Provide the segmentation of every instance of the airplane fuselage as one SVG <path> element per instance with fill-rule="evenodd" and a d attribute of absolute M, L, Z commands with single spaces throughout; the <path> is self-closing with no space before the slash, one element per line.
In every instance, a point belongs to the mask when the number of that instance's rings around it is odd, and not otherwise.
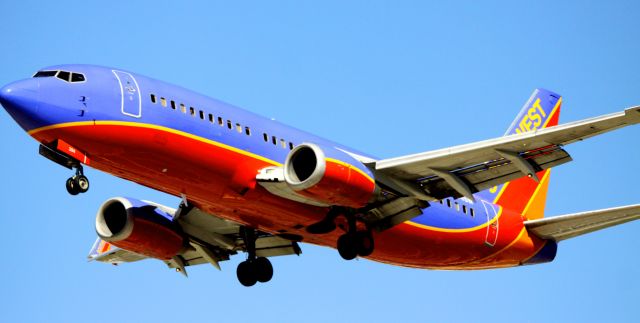
<path fill-rule="evenodd" d="M 276 235 L 313 244 L 334 247 L 343 230 L 325 234 L 310 234 L 305 228 L 321 220 L 328 213 L 328 208 L 294 201 L 272 194 L 256 182 L 256 175 L 265 167 L 283 165 L 291 149 L 302 143 L 311 143 L 373 160 L 371 156 L 188 90 L 136 74 L 109 68 L 84 65 L 62 65 L 42 69 L 47 71 L 63 70 L 82 74 L 85 80 L 72 82 L 53 77 L 37 77 L 10 84 L 2 90 L 5 95 L 12 95 L 17 103 L 7 109 L 20 126 L 39 142 L 45 145 L 61 139 L 87 154 L 91 161 L 89 166 L 130 181 L 176 196 L 184 196 L 203 211 Z M 500 185 L 494 189 L 474 194 L 475 200 L 450 198 L 431 203 L 417 217 L 382 232 L 373 231 L 376 247 L 369 259 L 397 265 L 424 268 L 461 269 L 495 268 L 550 261 L 555 257 L 555 243 L 529 235 L 523 224 L 524 214 L 507 208 L 502 192 L 507 185 Z M 362 165 L 351 165 L 363 181 L 374 179 L 371 171 Z M 530 185 L 531 179 L 522 178 L 508 185 Z M 541 181 L 548 180 L 549 170 L 537 173 Z M 326 156 L 340 161 L 342 156 Z"/>

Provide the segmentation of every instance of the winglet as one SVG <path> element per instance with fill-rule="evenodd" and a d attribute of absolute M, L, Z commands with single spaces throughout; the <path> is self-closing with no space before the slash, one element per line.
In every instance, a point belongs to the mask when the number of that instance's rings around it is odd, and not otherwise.
<path fill-rule="evenodd" d="M 109 243 L 105 241 L 100 238 L 97 238 L 97 239 L 94 243 L 87 257 L 89 262 L 97 259 L 98 258 L 102 255 L 108 252 L 112 249 L 113 246 Z"/>

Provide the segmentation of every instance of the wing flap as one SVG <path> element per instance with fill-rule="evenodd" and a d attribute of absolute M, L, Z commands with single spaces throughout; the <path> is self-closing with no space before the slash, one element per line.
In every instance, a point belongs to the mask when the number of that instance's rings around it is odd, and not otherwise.
<path fill-rule="evenodd" d="M 524 224 L 529 232 L 543 239 L 551 239 L 556 241 L 560 241 L 620 224 L 635 220 L 640 218 L 640 204 L 591 211 L 526 221 Z"/>

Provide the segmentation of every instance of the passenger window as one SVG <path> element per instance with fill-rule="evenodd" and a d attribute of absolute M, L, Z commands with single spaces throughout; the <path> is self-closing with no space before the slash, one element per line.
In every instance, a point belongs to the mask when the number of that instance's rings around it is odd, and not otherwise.
<path fill-rule="evenodd" d="M 242 133 L 242 128 L 240 124 L 238 123 L 236 123 L 236 130 L 238 133 Z"/>
<path fill-rule="evenodd" d="M 209 121 L 212 123 L 214 123 L 214 116 L 212 114 L 208 114 Z"/>
<path fill-rule="evenodd" d="M 268 142 L 268 137 L 267 133 L 263 133 L 263 138 L 265 142 Z"/>
<path fill-rule="evenodd" d="M 218 117 L 218 124 L 221 126 L 223 126 L 223 119 L 222 117 Z"/>
<path fill-rule="evenodd" d="M 470 208 L 470 214 L 472 218 L 473 216 L 474 218 L 475 214 L 474 208 Z"/>
<path fill-rule="evenodd" d="M 251 135 L 251 132 L 249 127 L 247 127 L 249 126 L 245 127 L 245 134 L 249 136 Z"/>
<path fill-rule="evenodd" d="M 156 102 L 156 96 L 154 94 L 150 94 L 150 98 L 151 102 L 155 104 Z"/>
<path fill-rule="evenodd" d="M 59 71 L 56 77 L 67 82 L 69 82 L 70 76 L 70 72 L 64 71 Z"/>
<path fill-rule="evenodd" d="M 186 106 L 182 103 L 181 102 L 180 107 L 181 112 L 186 114 Z"/>
<path fill-rule="evenodd" d="M 291 142 L 289 142 L 289 148 L 291 151 L 294 147 L 293 143 Z"/>
<path fill-rule="evenodd" d="M 201 110 L 199 110 L 199 115 L 202 120 L 204 120 L 204 112 Z"/>
<path fill-rule="evenodd" d="M 195 109 L 192 107 L 190 107 L 189 112 L 190 110 L 190 115 L 193 116 L 195 116 Z"/>
<path fill-rule="evenodd" d="M 81 82 L 85 81 L 85 78 L 83 74 L 77 73 L 72 73 L 71 76 L 71 82 Z"/>
<path fill-rule="evenodd" d="M 275 136 L 272 136 L 272 141 L 273 145 L 277 145 L 277 140 Z"/>
<path fill-rule="evenodd" d="M 165 107 L 167 106 L 167 102 L 165 98 L 163 97 L 161 97 L 160 102 L 161 100 L 161 104 L 164 108 Z"/>
<path fill-rule="evenodd" d="M 462 210 L 465 215 L 467 213 L 467 209 L 466 205 L 462 205 Z"/>
<path fill-rule="evenodd" d="M 172 100 L 170 101 L 171 105 L 171 107 L 174 111 L 176 108 L 176 104 L 174 100 Z"/>
<path fill-rule="evenodd" d="M 451 202 L 448 198 L 446 201 L 447 206 L 450 208 L 451 208 Z"/>
<path fill-rule="evenodd" d="M 458 211 L 459 213 L 460 209 L 460 205 L 456 202 L 453 203 L 455 203 L 455 207 L 456 211 Z"/>
<path fill-rule="evenodd" d="M 285 148 L 286 150 L 286 141 L 283 139 L 280 140 L 280 141 L 282 148 Z"/>
<path fill-rule="evenodd" d="M 227 125 L 228 129 L 232 129 L 233 127 L 232 122 L 229 120 L 227 120 Z"/>

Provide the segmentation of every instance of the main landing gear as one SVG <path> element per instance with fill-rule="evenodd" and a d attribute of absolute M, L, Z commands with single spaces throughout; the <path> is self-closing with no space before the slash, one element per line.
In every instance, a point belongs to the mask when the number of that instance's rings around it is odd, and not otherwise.
<path fill-rule="evenodd" d="M 347 215 L 348 227 L 348 231 L 337 239 L 337 248 L 341 257 L 346 260 L 352 260 L 358 256 L 365 257 L 371 255 L 374 250 L 374 240 L 370 230 L 357 230 L 355 215 Z"/>
<path fill-rule="evenodd" d="M 374 240 L 370 230 L 358 230 L 357 225 L 356 216 L 352 211 L 338 207 L 334 207 L 329 212 L 324 219 L 319 222 L 312 224 L 307 227 L 307 232 L 314 234 L 324 234 L 329 233 L 336 229 L 335 219 L 343 215 L 347 220 L 347 232 L 339 237 L 337 241 L 337 248 L 341 257 L 346 260 L 352 260 L 358 256 L 365 257 L 371 255 L 374 249 Z"/>
<path fill-rule="evenodd" d="M 256 230 L 249 228 L 241 227 L 240 234 L 244 241 L 248 255 L 248 259 L 240 263 L 237 268 L 237 276 L 240 283 L 244 286 L 249 287 L 254 285 L 258 282 L 264 283 L 270 281 L 273 276 L 273 268 L 271 263 L 268 258 L 256 256 L 256 248 L 255 244 L 256 240 Z"/>
<path fill-rule="evenodd" d="M 80 193 L 86 193 L 89 189 L 89 181 L 87 177 L 83 173 L 83 169 L 81 163 L 74 167 L 76 168 L 76 174 L 73 176 L 67 179 L 66 184 L 66 188 L 69 194 L 73 195 L 77 195 Z"/>

